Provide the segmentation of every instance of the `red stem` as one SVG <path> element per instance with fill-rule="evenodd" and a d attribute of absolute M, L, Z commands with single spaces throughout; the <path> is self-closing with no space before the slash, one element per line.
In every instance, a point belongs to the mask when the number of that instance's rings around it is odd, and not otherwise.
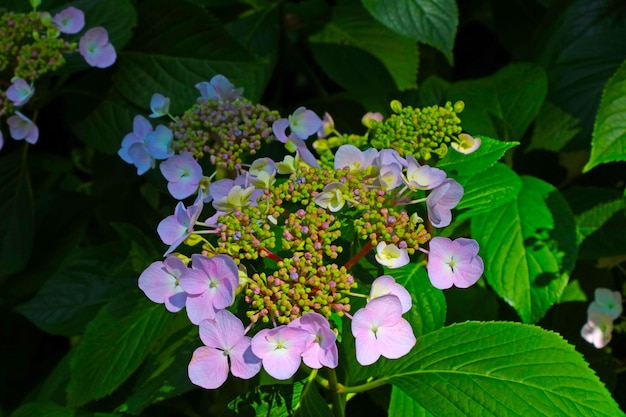
<path fill-rule="evenodd" d="M 371 241 L 368 241 L 356 255 L 355 255 L 344 265 L 346 269 L 349 269 L 357 263 L 358 263 L 360 259 L 366 255 L 373 247 L 371 243 Z"/>

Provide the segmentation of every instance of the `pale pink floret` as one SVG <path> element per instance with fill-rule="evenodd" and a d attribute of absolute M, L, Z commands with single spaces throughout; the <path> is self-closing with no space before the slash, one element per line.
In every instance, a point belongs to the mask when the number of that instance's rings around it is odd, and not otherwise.
<path fill-rule="evenodd" d="M 464 193 L 463 187 L 452 178 L 446 179 L 427 196 L 427 212 L 429 220 L 434 227 L 440 228 L 448 226 L 451 222 L 452 218 L 451 210 L 459 203 Z"/>
<path fill-rule="evenodd" d="M 411 309 L 412 301 L 410 294 L 402 285 L 398 284 L 392 276 L 386 275 L 382 275 L 374 280 L 371 285 L 369 298 L 371 300 L 386 295 L 395 295 L 401 303 L 402 309 L 402 313 L 406 313 Z"/>
<path fill-rule="evenodd" d="M 308 343 L 302 355 L 303 362 L 309 367 L 315 369 L 319 369 L 325 366 L 329 368 L 335 368 L 338 364 L 338 350 L 336 344 L 336 335 L 331 329 L 328 320 L 319 313 L 311 312 L 303 315 L 302 317 L 290 322 L 288 326 L 302 329 L 308 332 L 310 336 Z"/>
<path fill-rule="evenodd" d="M 68 7 L 55 15 L 52 19 L 52 21 L 57 27 L 61 33 L 71 34 L 75 34 L 81 31 L 85 25 L 85 21 L 84 14 L 81 10 L 74 7 Z"/>
<path fill-rule="evenodd" d="M 373 165 L 374 161 L 378 154 L 378 149 L 370 148 L 365 151 L 362 151 L 355 146 L 351 145 L 342 145 L 336 151 L 334 159 L 334 169 L 341 169 L 345 167 L 349 167 L 351 171 L 359 170 L 363 170 Z"/>
<path fill-rule="evenodd" d="M 170 245 L 164 256 L 168 255 L 172 252 L 190 236 L 194 229 L 195 224 L 203 208 L 203 193 L 199 192 L 197 197 L 193 205 L 186 208 L 182 202 L 179 202 L 175 208 L 174 214 L 167 217 L 161 221 L 157 227 L 157 231 L 163 243 Z"/>
<path fill-rule="evenodd" d="M 443 170 L 425 165 L 420 165 L 413 156 L 407 154 L 406 182 L 407 186 L 413 190 L 430 190 L 441 185 L 446 178 L 446 174 Z"/>
<path fill-rule="evenodd" d="M 458 238 L 453 241 L 444 237 L 435 237 L 430 240 L 429 245 L 429 255 L 427 267 L 428 275 L 431 282 L 434 287 L 440 289 L 446 289 L 455 286 L 459 288 L 466 288 L 476 283 L 484 271 L 484 267 L 482 259 L 478 256 L 479 246 L 475 240 L 464 238 Z"/>
<path fill-rule="evenodd" d="M 295 374 L 299 367 L 301 362 L 301 356 L 310 341 L 310 333 L 302 329 L 283 325 L 278 327 L 270 329 L 263 329 L 252 338 L 251 347 L 254 354 L 262 359 L 263 367 L 269 375 L 277 379 L 282 380 L 289 379 Z"/>
<path fill-rule="evenodd" d="M 406 249 L 397 247 L 395 244 L 388 244 L 385 242 L 379 242 L 376 248 L 375 258 L 380 264 L 388 267 L 389 268 L 399 268 L 408 264 L 410 261 L 409 255 Z"/>
<path fill-rule="evenodd" d="M 217 311 L 227 308 L 233 303 L 235 291 L 239 282 L 239 272 L 233 259 L 225 255 L 216 255 L 211 258 L 197 254 L 192 254 L 192 268 L 185 271 L 179 279 L 179 284 L 188 295 L 186 306 L 187 313 L 191 322 L 196 325 L 205 319 L 214 319 Z"/>
<path fill-rule="evenodd" d="M 261 369 L 261 360 L 253 354 L 250 347 L 250 338 L 244 335 L 244 327 L 241 321 L 227 310 L 218 311 L 213 320 L 204 320 L 199 324 L 201 341 L 206 345 L 195 350 L 188 367 L 188 374 L 192 383 L 207 389 L 216 389 L 227 380 L 230 360 L 230 370 L 234 376 L 244 379 L 253 378 Z"/>
<path fill-rule="evenodd" d="M 187 267 L 178 257 L 172 256 L 167 258 L 164 262 L 158 261 L 153 263 L 143 271 L 138 280 L 138 286 L 146 295 L 151 301 L 161 304 L 165 304 L 166 309 L 171 312 L 176 312 L 182 309 L 185 305 L 187 295 L 179 285 L 178 280 Z"/>
<path fill-rule="evenodd" d="M 355 338 L 356 353 L 357 361 L 362 365 L 369 365 L 375 362 L 382 356 L 391 359 L 397 359 L 407 354 L 417 342 L 409 323 L 402 316 L 402 305 L 397 296 L 389 294 L 373 299 L 363 308 L 357 311 L 353 317 L 351 330 Z"/>
<path fill-rule="evenodd" d="M 581 328 L 581 336 L 588 342 L 594 345 L 598 349 L 604 348 L 612 339 L 613 323 L 613 319 L 609 316 L 596 311 L 588 312 L 588 319 L 586 324 Z"/>

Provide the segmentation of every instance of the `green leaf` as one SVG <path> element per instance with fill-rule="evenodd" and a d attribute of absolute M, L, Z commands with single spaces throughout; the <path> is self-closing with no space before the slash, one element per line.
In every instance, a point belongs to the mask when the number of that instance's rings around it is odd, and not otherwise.
<path fill-rule="evenodd" d="M 103 268 L 101 264 L 93 261 L 86 260 L 81 262 L 69 262 L 56 271 L 33 298 L 15 309 L 25 316 L 38 327 L 48 333 L 69 336 L 75 336 L 81 334 L 89 322 L 109 299 L 114 290 L 119 290 L 120 286 L 119 279 L 112 278 Z"/>
<path fill-rule="evenodd" d="M 70 365 L 71 375 L 68 391 L 68 404 L 73 408 L 108 395 L 123 383 L 141 364 L 171 317 L 162 305 L 152 303 L 137 291 L 133 291 L 109 302 L 90 323 L 83 337 L 77 346 Z"/>
<path fill-rule="evenodd" d="M 578 227 L 577 242 L 582 242 L 579 257 L 586 259 L 596 259 L 602 257 L 618 256 L 626 253 L 626 235 L 622 232 L 626 226 L 626 215 L 623 209 L 626 205 L 626 200 L 622 192 L 614 189 L 594 187 L 573 187 L 565 190 L 564 195 L 571 206 L 575 216 Z"/>
<path fill-rule="evenodd" d="M 77 120 L 68 116 L 70 120 L 74 119 L 71 125 L 73 132 L 84 142 L 88 145 L 101 152 L 112 155 L 116 153 L 120 148 L 123 137 L 133 129 L 133 118 L 138 113 L 137 109 L 131 107 L 114 93 L 101 99 L 84 117 Z M 78 100 L 74 105 L 85 105 L 84 100 Z M 68 106 L 67 112 L 72 112 L 72 106 Z"/>
<path fill-rule="evenodd" d="M 535 149 L 546 150 L 555 152 L 559 151 L 573 138 L 581 131 L 579 120 L 547 100 L 537 115 L 529 146 L 525 149 L 525 153 Z"/>
<path fill-rule="evenodd" d="M 333 414 L 326 402 L 319 392 L 317 384 L 313 383 L 311 385 L 303 389 L 299 405 L 294 415 L 296 417 L 333 417 Z"/>
<path fill-rule="evenodd" d="M 496 293 L 514 308 L 524 322 L 535 322 L 543 316 L 550 306 L 557 302 L 565 287 L 570 273 L 574 266 L 577 252 L 575 221 L 567 203 L 554 187 L 534 177 L 522 177 L 522 190 L 514 200 L 491 211 L 478 214 L 472 218 L 472 234 L 479 243 L 481 256 L 485 264 L 485 277 Z"/>
<path fill-rule="evenodd" d="M 362 0 L 363 4 L 373 17 L 395 32 L 434 47 L 442 52 L 452 64 L 452 52 L 458 24 L 458 11 L 456 1 L 452 0 L 398 0 L 391 2 L 376 0 Z"/>
<path fill-rule="evenodd" d="M 426 410 L 419 404 L 397 387 L 393 386 L 392 389 L 390 403 L 388 409 L 388 416 L 401 416 L 424 417 L 432 417 L 433 415 Z"/>
<path fill-rule="evenodd" d="M 191 325 L 185 313 L 174 316 L 164 333 L 166 337 L 160 339 L 157 345 L 162 347 L 149 356 L 138 372 L 135 383 L 127 399 L 117 410 L 139 416 L 147 406 L 182 394 L 196 387 L 189 381 L 188 366 L 194 350 L 201 345 L 197 327 Z"/>
<path fill-rule="evenodd" d="M 583 169 L 583 173 L 602 163 L 626 160 L 626 62 L 625 60 L 615 73 L 609 80 L 604 88 L 600 105 L 593 129 L 591 154 L 590 159 Z"/>
<path fill-rule="evenodd" d="M 517 196 L 522 187 L 522 183 L 520 177 L 512 170 L 507 166 L 501 163 L 495 165 L 470 177 L 463 177 L 459 179 L 459 183 L 463 186 L 465 192 L 462 199 L 456 207 L 458 210 L 468 209 L 456 216 L 456 220 L 460 220 L 468 218 L 480 213 L 489 211 L 506 203 Z"/>
<path fill-rule="evenodd" d="M 485 321 L 496 320 L 498 317 L 499 303 L 497 295 L 491 289 L 475 285 L 469 288 L 461 289 L 453 287 L 445 291 L 447 306 L 447 314 L 446 323 L 448 324 L 470 320 L 481 321 Z"/>
<path fill-rule="evenodd" d="M 69 408 L 63 407 L 51 402 L 31 402 L 22 405 L 11 414 L 11 417 L 31 417 L 35 416 L 40 417 L 119 417 L 119 414 L 107 413 L 91 412 L 80 410 L 74 410 Z"/>
<path fill-rule="evenodd" d="M 19 271 L 27 265 L 32 250 L 34 233 L 34 211 L 33 198 L 29 173 L 25 158 L 28 144 L 24 144 L 23 152 L 19 151 L 0 157 L 0 278 L 10 275 Z"/>
<path fill-rule="evenodd" d="M 393 269 L 385 268 L 385 274 L 393 276 L 399 284 L 406 288 L 411 295 L 412 301 L 412 308 L 403 316 L 411 323 L 415 336 L 419 338 L 422 335 L 438 329 L 442 327 L 446 318 L 446 302 L 442 291 L 433 287 L 428 277 L 425 267 L 419 263 L 413 262 L 401 268 Z"/>
<path fill-rule="evenodd" d="M 480 147 L 473 153 L 465 155 L 451 149 L 449 149 L 445 157 L 437 163 L 437 167 L 459 176 L 470 176 L 475 175 L 487 169 L 495 164 L 504 154 L 509 149 L 520 144 L 517 142 L 504 142 L 484 136 L 474 136 L 480 138 L 482 142 Z"/>
<path fill-rule="evenodd" d="M 357 5 L 344 3 L 334 7 L 330 20 L 322 30 L 309 38 L 311 43 L 344 45 L 358 48 L 376 57 L 384 66 L 390 74 L 399 90 L 403 90 L 417 87 L 418 50 L 417 45 L 413 40 L 397 34 L 377 22 L 362 8 Z"/>
<path fill-rule="evenodd" d="M 269 63 L 259 59 L 239 43 L 220 22 L 200 7 L 186 2 L 172 2 L 164 0 L 152 0 L 140 3 L 139 10 L 140 19 L 136 35 L 128 46 L 127 51 L 119 54 L 118 71 L 115 76 L 117 89 L 128 101 L 141 108 L 149 108 L 150 99 L 154 93 L 161 93 L 171 99 L 171 111 L 175 114 L 185 110 L 195 103 L 199 93 L 194 87 L 198 82 L 207 81 L 214 75 L 223 74 L 237 86 L 244 86 L 244 96 L 254 101 L 259 99 L 268 80 L 269 72 L 266 67 Z"/>
<path fill-rule="evenodd" d="M 381 378 L 393 384 L 434 415 L 457 416 L 614 416 L 623 415 L 609 393 L 577 351 L 557 334 L 534 326 L 508 322 L 467 322 L 446 327 L 423 336 L 412 351 L 400 360 L 388 361 Z"/>
<path fill-rule="evenodd" d="M 261 387 L 257 387 L 236 398 L 228 404 L 228 408 L 231 412 L 225 413 L 225 417 L 253 417 L 257 416 L 272 417 L 290 417 L 294 415 L 294 411 L 300 401 L 305 382 L 300 382 L 293 384 L 283 384 Z"/>
<path fill-rule="evenodd" d="M 542 106 L 547 93 L 547 78 L 542 68 L 533 64 L 525 63 L 514 63 L 505 67 L 489 77 L 474 80 L 462 81 L 452 84 L 448 91 L 448 100 L 454 102 L 461 100 L 466 104 L 461 117 L 463 129 L 473 135 L 484 135 L 492 137 L 502 137 L 497 132 L 503 130 L 502 125 L 510 126 L 511 137 L 504 139 L 520 140 L 530 124 L 534 120 Z"/>

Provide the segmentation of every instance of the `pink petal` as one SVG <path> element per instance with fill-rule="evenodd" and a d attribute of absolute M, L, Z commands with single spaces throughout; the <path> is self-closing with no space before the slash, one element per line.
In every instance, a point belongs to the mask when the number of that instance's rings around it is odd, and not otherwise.
<path fill-rule="evenodd" d="M 199 325 L 199 329 L 200 338 L 206 346 L 218 348 L 224 350 L 230 350 L 244 338 L 244 326 L 240 319 L 230 312 L 226 310 L 217 311 L 213 320 L 203 320 Z"/>
<path fill-rule="evenodd" d="M 401 318 L 396 324 L 390 327 L 380 327 L 377 333 L 378 348 L 382 356 L 391 359 L 397 359 L 407 354 L 412 349 L 416 342 L 416 339 L 409 323 L 405 319 Z"/>
<path fill-rule="evenodd" d="M 228 376 L 228 363 L 226 355 L 221 351 L 213 348 L 205 347 L 200 347 L 194 351 L 193 355 L 188 367 L 188 375 L 192 383 L 206 389 L 215 389 L 221 386 L 226 380 Z"/>
<path fill-rule="evenodd" d="M 251 338 L 243 336 L 245 337 L 230 351 L 231 371 L 234 376 L 244 379 L 249 379 L 256 375 L 261 370 L 262 362 L 252 351 L 250 346 L 251 342 Z"/>

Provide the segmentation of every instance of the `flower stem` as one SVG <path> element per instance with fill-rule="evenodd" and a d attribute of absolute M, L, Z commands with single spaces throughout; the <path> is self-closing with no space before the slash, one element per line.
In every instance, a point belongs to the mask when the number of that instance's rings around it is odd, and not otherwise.
<path fill-rule="evenodd" d="M 350 269 L 353 266 L 358 263 L 360 259 L 368 253 L 372 249 L 372 245 L 370 241 L 368 241 L 359 252 L 355 255 L 344 265 L 346 269 Z"/>
<path fill-rule="evenodd" d="M 329 390 L 331 395 L 332 403 L 333 413 L 335 417 L 345 417 L 345 396 L 341 392 L 342 385 L 338 383 L 337 377 L 334 369 L 328 368 L 328 376 Z"/>

